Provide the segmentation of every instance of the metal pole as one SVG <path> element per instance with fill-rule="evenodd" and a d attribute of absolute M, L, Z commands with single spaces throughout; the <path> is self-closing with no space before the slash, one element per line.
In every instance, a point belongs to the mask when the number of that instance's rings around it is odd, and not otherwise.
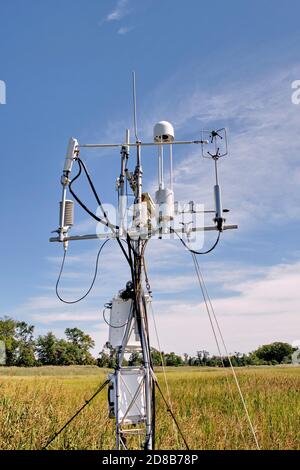
<path fill-rule="evenodd" d="M 169 148 L 170 156 L 170 189 L 173 190 L 173 148 L 171 143 L 170 145 L 170 150 Z"/>
<path fill-rule="evenodd" d="M 117 362 L 118 360 L 117 366 L 115 383 L 116 391 L 115 415 L 116 421 L 116 450 L 120 450 L 120 435 L 119 414 L 119 407 L 120 387 L 120 372 L 119 353 L 117 356 Z"/>
<path fill-rule="evenodd" d="M 125 144 L 118 143 L 104 144 L 106 143 L 100 144 L 95 143 L 97 144 L 78 144 L 75 149 L 84 148 L 115 148 L 120 147 L 120 148 Z M 163 146 L 170 145 L 170 143 L 168 142 L 144 142 L 138 141 L 135 143 L 131 143 L 130 142 L 129 147 L 133 147 L 154 146 L 158 146 L 162 145 Z M 208 140 L 195 140 L 191 141 L 175 141 L 171 143 L 174 145 L 178 145 L 199 144 L 208 144 Z"/>
<path fill-rule="evenodd" d="M 163 162 L 164 156 L 163 151 L 163 147 L 161 144 L 158 149 L 159 154 L 158 159 L 158 169 L 159 181 L 158 181 L 160 190 L 161 189 L 164 189 L 164 166 Z"/>
<path fill-rule="evenodd" d="M 63 232 L 64 228 L 65 216 L 66 195 L 67 191 L 67 186 L 63 181 L 62 196 L 60 212 L 60 228 L 59 226 L 60 231 L 59 235 L 60 241 L 63 241 L 64 237 L 64 233 Z"/>
<path fill-rule="evenodd" d="M 130 132 L 129 129 L 126 129 L 126 138 L 125 136 L 126 145 L 123 145 L 121 151 L 121 169 L 119 181 L 119 208 L 118 206 L 119 214 L 119 237 L 122 237 L 124 232 L 124 220 L 126 213 L 127 201 L 125 191 L 125 172 L 129 155 Z"/>
<path fill-rule="evenodd" d="M 135 270 L 137 281 L 136 291 L 137 299 L 137 307 L 139 311 L 137 314 L 140 318 L 140 332 L 143 357 L 145 372 L 145 390 L 146 412 L 146 433 L 145 450 L 150 450 L 153 448 L 152 435 L 152 414 L 151 391 L 151 378 L 150 369 L 151 365 L 150 360 L 150 353 L 148 341 L 148 326 L 146 318 L 147 313 L 143 304 L 142 281 L 141 277 L 142 269 L 142 256 L 140 240 L 138 239 L 135 243 L 135 250 L 137 254 Z M 137 154 L 136 177 L 137 181 L 136 200 L 140 211 L 142 200 L 142 178 L 141 151 L 140 146 L 137 146 Z"/>
<path fill-rule="evenodd" d="M 121 370 L 122 364 L 124 357 L 126 347 L 130 335 L 132 324 L 132 311 L 129 317 L 124 336 L 122 346 L 118 349 L 117 354 L 116 374 L 116 378 L 115 382 L 116 390 L 115 416 L 116 420 L 116 450 L 120 450 L 121 438 L 120 411 L 119 413 L 120 407 L 120 392 Z"/>

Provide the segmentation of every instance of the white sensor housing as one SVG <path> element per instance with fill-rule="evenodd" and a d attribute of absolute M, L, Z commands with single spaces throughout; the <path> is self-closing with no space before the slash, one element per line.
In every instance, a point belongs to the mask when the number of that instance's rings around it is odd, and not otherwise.
<path fill-rule="evenodd" d="M 172 125 L 172 124 L 167 121 L 161 121 L 157 123 L 156 123 L 154 127 L 153 134 L 155 143 L 156 142 L 161 142 L 172 143 L 174 140 L 174 129 Z"/>
<path fill-rule="evenodd" d="M 174 217 L 174 194 L 172 190 L 168 188 L 163 189 L 156 190 L 155 196 L 156 208 L 157 212 L 156 216 L 158 221 L 171 221 Z"/>
<path fill-rule="evenodd" d="M 73 164 L 75 155 L 75 152 L 78 145 L 78 141 L 74 138 L 70 138 L 68 145 L 64 168 L 64 172 L 70 172 L 72 169 Z"/>

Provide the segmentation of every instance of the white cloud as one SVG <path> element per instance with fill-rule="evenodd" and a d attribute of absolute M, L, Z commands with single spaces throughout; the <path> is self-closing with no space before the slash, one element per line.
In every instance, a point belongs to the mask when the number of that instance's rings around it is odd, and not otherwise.
<path fill-rule="evenodd" d="M 232 285 L 232 289 L 236 291 L 235 295 L 214 299 L 213 304 L 218 318 L 224 333 L 228 348 L 232 352 L 236 350 L 246 352 L 254 349 L 260 344 L 278 340 L 291 342 L 299 337 L 300 327 L 300 314 L 299 310 L 300 300 L 300 261 L 292 264 L 283 264 L 265 269 L 265 275 L 257 279 Z M 169 301 L 158 301 L 153 304 L 156 312 L 156 320 L 159 328 L 163 349 L 192 353 L 197 349 L 206 349 L 216 352 L 211 330 L 203 302 Z"/>
<path fill-rule="evenodd" d="M 237 350 L 245 352 L 255 349 L 259 344 L 280 340 L 292 342 L 299 337 L 300 329 L 299 307 L 300 303 L 300 262 L 283 263 L 272 266 L 261 266 L 257 268 L 254 264 L 249 266 L 235 262 L 229 270 L 222 262 L 207 260 L 202 270 L 210 291 L 217 292 L 213 297 L 213 303 L 227 342 L 228 350 L 233 351 Z M 216 352 L 212 334 L 204 305 L 189 256 L 183 249 L 176 246 L 169 252 L 163 248 L 163 244 L 158 244 L 151 249 L 157 254 L 149 268 L 151 284 L 154 292 L 153 302 L 162 346 L 165 350 L 173 350 L 179 353 L 187 352 L 192 354 L 198 349 L 205 349 Z M 96 341 L 96 349 L 100 350 L 107 339 L 108 330 L 102 319 L 102 310 L 104 302 L 108 301 L 122 286 L 126 280 L 118 269 L 118 257 L 107 266 L 105 273 L 89 298 L 80 304 L 70 305 L 62 305 L 52 294 L 33 297 L 17 311 L 18 316 L 26 315 L 32 322 L 38 322 L 38 331 L 46 326 L 51 329 L 60 324 L 77 323 L 91 334 Z M 82 292 L 82 288 L 76 293 L 68 289 L 64 292 L 72 297 Z M 168 258 L 173 264 L 171 270 L 167 270 Z M 164 258 L 162 266 L 158 265 L 160 256 Z M 152 331 L 151 335 L 154 346 L 156 341 Z M 171 298 L 160 295 L 171 294 Z M 179 268 L 183 265 L 184 272 Z"/>
<path fill-rule="evenodd" d="M 78 222 L 76 222 L 76 235 L 95 234 L 97 233 L 97 222 L 93 219 L 90 217 Z"/>
<path fill-rule="evenodd" d="M 100 312 L 90 311 L 83 310 L 83 311 L 78 313 L 70 312 L 69 313 L 56 311 L 54 314 L 50 314 L 46 316 L 44 315 L 35 313 L 32 316 L 33 321 L 36 321 L 42 324 L 52 324 L 59 322 L 83 322 L 98 321 L 102 321 L 102 317 Z"/>
<path fill-rule="evenodd" d="M 124 35 L 128 33 L 133 29 L 129 27 L 120 27 L 117 32 L 120 35 Z"/>
<path fill-rule="evenodd" d="M 213 128 L 225 125 L 229 132 L 229 145 L 230 155 L 220 162 L 219 169 L 224 206 L 233 210 L 228 216 L 228 221 L 238 223 L 245 229 L 254 229 L 259 224 L 273 223 L 277 225 L 291 221 L 300 221 L 300 195 L 298 188 L 300 177 L 300 144 L 297 138 L 299 125 L 299 106 L 292 105 L 290 97 L 290 86 L 292 78 L 298 74 L 299 68 L 292 67 L 288 70 L 262 78 L 255 81 L 233 83 L 220 90 L 206 91 L 195 85 L 193 92 L 189 86 L 187 91 L 178 93 L 177 86 L 169 87 L 166 93 L 167 84 L 162 85 L 160 91 L 155 91 L 155 100 L 158 104 L 144 122 L 143 133 L 151 135 L 153 123 L 159 119 L 169 119 L 173 122 L 177 136 L 191 135 L 195 138 L 199 136 L 202 128 Z M 182 148 L 174 147 L 175 179 L 174 187 L 176 200 L 188 200 L 193 199 L 209 208 L 213 205 L 213 188 L 214 178 L 212 161 L 201 159 L 201 148 L 186 148 L 184 154 Z"/>
<path fill-rule="evenodd" d="M 196 285 L 196 281 L 195 276 L 189 275 L 176 275 L 165 273 L 162 275 L 157 275 L 153 277 L 153 281 L 151 281 L 151 287 L 155 293 L 162 294 L 166 294 L 177 293 L 175 294 L 186 292 L 193 289 L 194 290 Z"/>
<path fill-rule="evenodd" d="M 111 12 L 107 14 L 105 20 L 109 22 L 112 21 L 118 21 L 128 14 L 128 0 L 118 0 L 115 7 Z"/>

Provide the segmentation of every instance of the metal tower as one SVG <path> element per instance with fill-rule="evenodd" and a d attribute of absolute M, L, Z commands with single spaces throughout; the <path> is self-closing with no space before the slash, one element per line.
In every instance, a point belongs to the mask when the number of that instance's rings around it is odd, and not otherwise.
<path fill-rule="evenodd" d="M 216 246 L 221 232 L 228 229 L 236 229 L 237 225 L 225 225 L 224 212 L 221 200 L 221 192 L 218 179 L 217 164 L 219 159 L 227 154 L 227 141 L 225 129 L 203 132 L 200 140 L 184 141 L 175 141 L 173 125 L 166 121 L 161 121 L 154 126 L 153 142 L 143 142 L 138 139 L 136 127 L 136 110 L 135 114 L 135 142 L 130 142 L 129 130 L 126 130 L 125 143 L 91 144 L 81 144 L 72 137 L 69 142 L 62 178 L 62 199 L 60 203 L 60 219 L 57 237 L 52 237 L 49 241 L 63 243 L 66 255 L 69 240 L 99 240 L 116 239 L 130 267 L 131 277 L 125 288 L 118 293 L 106 307 L 110 311 L 109 326 L 109 343 L 116 356 L 116 365 L 114 373 L 110 374 L 108 395 L 110 416 L 116 420 L 116 449 L 129 449 L 132 442 L 146 450 L 154 449 L 155 442 L 155 390 L 157 383 L 151 360 L 148 320 L 148 307 L 151 301 L 151 296 L 144 287 L 147 282 L 144 260 L 146 245 L 151 237 L 161 238 L 165 235 L 177 236 L 192 253 L 198 253 L 190 248 L 188 236 L 199 231 L 219 231 L 217 241 L 212 248 L 203 254 L 210 252 Z M 204 226 L 197 226 L 186 224 L 175 227 L 174 222 L 175 216 L 187 212 L 191 214 L 196 212 L 194 204 L 190 201 L 188 210 L 179 211 L 174 202 L 173 181 L 173 147 L 180 145 L 200 145 L 203 157 L 213 158 L 216 178 L 214 189 L 215 209 L 206 211 L 214 214 L 214 225 Z M 117 180 L 118 200 L 118 223 L 112 223 L 102 204 L 80 155 L 82 148 L 119 148 L 121 157 L 121 171 Z M 106 232 L 80 236 L 69 236 L 69 230 L 73 224 L 73 201 L 66 198 L 68 189 L 76 201 L 100 224 L 107 228 Z M 143 192 L 141 152 L 143 147 L 150 147 L 158 148 L 158 189 L 155 194 L 155 202 L 148 193 Z M 83 171 L 86 175 L 90 186 L 95 196 L 102 215 L 94 214 L 79 198 L 74 191 L 73 184 Z M 124 361 L 126 355 L 134 352 L 142 355 L 142 365 L 129 367 Z M 134 196 L 133 215 L 128 223 L 128 203 L 124 184 L 128 183 Z M 165 186 L 164 173 L 164 152 L 169 149 L 170 182 Z M 134 172 L 130 172 L 128 168 L 129 154 L 133 148 L 136 153 Z M 74 162 L 78 162 L 79 172 L 71 181 L 70 176 Z"/>

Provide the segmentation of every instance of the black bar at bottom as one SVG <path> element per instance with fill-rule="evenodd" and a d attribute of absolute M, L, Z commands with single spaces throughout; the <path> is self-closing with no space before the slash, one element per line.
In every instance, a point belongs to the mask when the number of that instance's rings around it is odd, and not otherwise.
<path fill-rule="evenodd" d="M 81 465 L 86 465 L 90 463 L 99 465 L 103 468 L 110 466 L 116 466 L 120 465 L 124 468 L 136 468 L 146 465 L 178 465 L 184 467 L 191 466 L 196 468 L 200 465 L 209 464 L 228 464 L 244 462 L 248 465 L 255 464 L 259 465 L 264 464 L 270 464 L 274 459 L 277 465 L 281 463 L 286 467 L 289 463 L 294 464 L 299 458 L 299 453 L 296 451 L 168 451 L 153 451 L 149 452 L 139 451 L 83 451 L 79 450 L 75 451 L 44 451 L 0 451 L 0 459 L 1 469 L 6 464 L 21 464 L 40 465 L 44 463 L 48 465 L 62 463 L 68 465 L 72 464 Z"/>

